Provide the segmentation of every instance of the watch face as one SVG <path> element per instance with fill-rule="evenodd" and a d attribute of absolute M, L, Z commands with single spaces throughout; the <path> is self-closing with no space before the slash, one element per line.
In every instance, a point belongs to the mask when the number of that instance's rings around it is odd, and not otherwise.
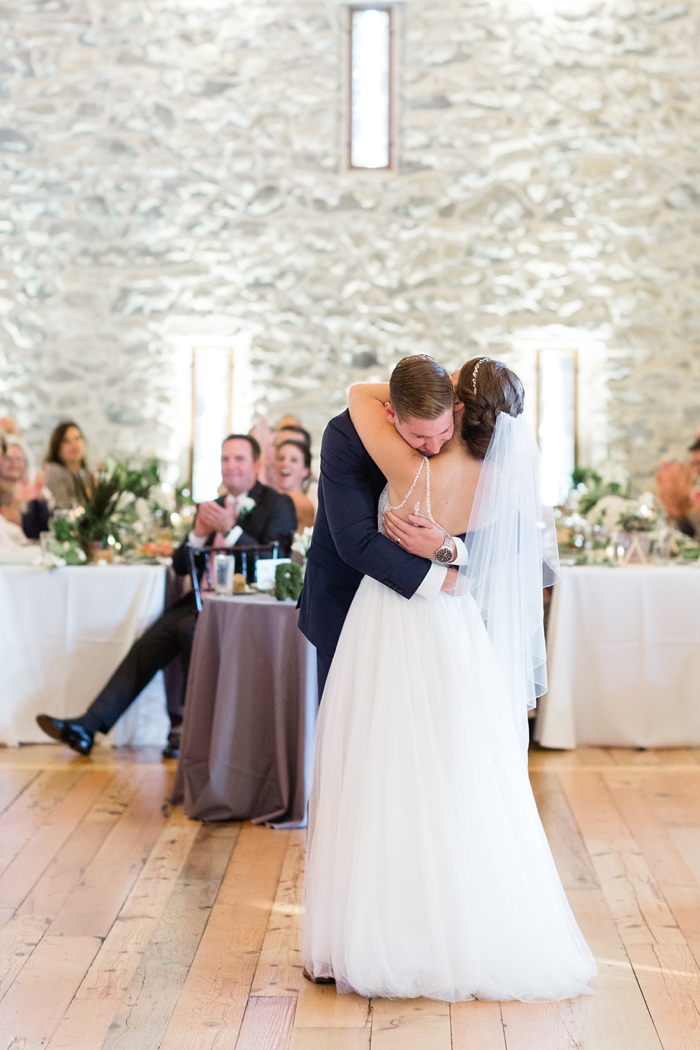
<path fill-rule="evenodd" d="M 436 552 L 435 556 L 436 560 L 443 563 L 451 561 L 452 557 L 452 550 L 451 546 L 441 546 Z"/>

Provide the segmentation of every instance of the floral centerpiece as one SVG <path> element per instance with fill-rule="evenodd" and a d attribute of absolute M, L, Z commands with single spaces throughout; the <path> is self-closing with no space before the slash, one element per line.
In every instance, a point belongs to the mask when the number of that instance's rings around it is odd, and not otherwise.
<path fill-rule="evenodd" d="M 278 600 L 289 598 L 297 601 L 301 593 L 306 565 L 307 556 L 313 534 L 313 527 L 305 527 L 301 533 L 295 533 L 291 549 L 291 562 L 280 564 L 275 568 L 274 593 Z"/>
<path fill-rule="evenodd" d="M 573 487 L 560 518 L 558 536 L 561 556 L 578 564 L 616 563 L 620 549 L 624 550 L 636 535 L 635 548 L 646 558 L 660 524 L 660 516 L 652 492 L 646 492 L 638 496 L 632 496 L 630 480 L 618 466 L 608 464 L 598 471 L 587 468 L 577 468 L 572 475 Z"/>
<path fill-rule="evenodd" d="M 125 497 L 119 531 L 122 554 L 130 560 L 151 561 L 171 557 L 176 546 L 180 544 L 191 530 L 196 509 L 189 488 L 162 483 L 151 492 L 147 501 Z"/>
<path fill-rule="evenodd" d="M 51 553 L 73 564 L 79 563 L 78 548 L 86 558 L 92 557 L 109 542 L 111 546 L 120 545 L 120 532 L 133 526 L 139 518 L 142 507 L 140 501 L 146 502 L 152 488 L 159 483 L 159 469 L 156 460 L 148 461 L 143 467 L 133 467 L 129 463 L 110 459 L 97 473 L 92 491 L 82 490 L 81 505 L 65 516 L 56 516 L 50 525 L 55 538 L 50 545 Z"/>
<path fill-rule="evenodd" d="M 308 552 L 313 536 L 313 527 L 305 527 L 301 533 L 295 533 L 291 547 L 293 560 L 298 562 L 302 568 L 305 568 Z M 297 557 L 293 557 L 296 553 Z"/>

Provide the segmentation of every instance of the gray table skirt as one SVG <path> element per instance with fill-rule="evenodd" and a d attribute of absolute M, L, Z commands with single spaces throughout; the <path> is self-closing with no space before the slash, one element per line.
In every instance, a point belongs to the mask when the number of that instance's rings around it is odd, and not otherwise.
<path fill-rule="evenodd" d="M 182 805 L 188 817 L 210 820 L 250 820 L 279 827 L 304 827 L 310 779 L 317 698 L 315 651 L 297 628 L 298 612 L 292 602 L 278 602 L 266 595 L 231 597 L 205 596 L 203 610 L 198 619 L 187 687 L 180 754 L 172 801 Z"/>

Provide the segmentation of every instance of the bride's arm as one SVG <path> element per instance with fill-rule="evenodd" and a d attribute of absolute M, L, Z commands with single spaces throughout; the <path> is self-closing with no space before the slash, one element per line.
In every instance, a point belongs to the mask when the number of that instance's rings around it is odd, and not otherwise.
<path fill-rule="evenodd" d="M 385 405 L 389 400 L 389 383 L 374 383 L 352 385 L 349 392 L 349 410 L 351 419 L 363 445 L 372 459 L 391 482 L 399 483 L 412 480 L 421 458 L 420 453 L 410 447 L 398 433 L 395 426 L 387 417 Z"/>

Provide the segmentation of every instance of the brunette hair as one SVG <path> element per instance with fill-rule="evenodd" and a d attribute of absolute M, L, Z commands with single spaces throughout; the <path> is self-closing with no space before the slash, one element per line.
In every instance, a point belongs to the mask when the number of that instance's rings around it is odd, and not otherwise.
<path fill-rule="evenodd" d="M 305 468 L 309 470 L 311 469 L 311 453 L 309 448 L 303 442 L 290 439 L 285 439 L 277 445 L 275 452 L 276 453 L 285 446 L 291 446 L 299 450 L 302 454 Z"/>
<path fill-rule="evenodd" d="M 225 444 L 229 441 L 236 440 L 240 440 L 248 442 L 251 448 L 253 461 L 256 462 L 259 460 L 261 453 L 261 447 L 256 438 L 249 434 L 238 434 L 234 433 L 226 436 L 222 443 L 222 451 Z"/>
<path fill-rule="evenodd" d="M 60 422 L 54 429 L 49 440 L 48 449 L 45 462 L 50 463 L 55 463 L 65 467 L 65 464 L 60 457 L 60 449 L 68 430 L 72 428 L 77 429 L 81 437 L 84 441 L 84 436 L 82 431 L 78 424 L 71 420 Z M 80 463 L 81 468 L 86 468 L 86 462 L 84 457 Z"/>
<path fill-rule="evenodd" d="M 484 460 L 496 423 L 498 414 L 504 412 L 516 418 L 523 411 L 524 391 L 520 378 L 502 363 L 489 358 L 477 357 L 469 360 L 461 367 L 456 388 L 456 398 L 464 404 L 461 428 L 461 436 L 470 454 L 477 459 Z"/>
<path fill-rule="evenodd" d="M 689 446 L 688 451 L 691 452 L 700 451 L 700 436 Z"/>
<path fill-rule="evenodd" d="M 291 433 L 295 435 L 294 440 L 306 444 L 310 450 L 311 444 L 311 433 L 300 425 L 287 425 L 289 426 L 278 427 L 275 433 Z"/>
<path fill-rule="evenodd" d="M 454 403 L 454 391 L 450 377 L 444 368 L 428 355 L 419 354 L 404 358 L 397 363 L 390 377 L 390 402 L 396 414 L 402 421 L 409 417 L 426 420 L 438 419 L 446 410 L 452 410 Z"/>

